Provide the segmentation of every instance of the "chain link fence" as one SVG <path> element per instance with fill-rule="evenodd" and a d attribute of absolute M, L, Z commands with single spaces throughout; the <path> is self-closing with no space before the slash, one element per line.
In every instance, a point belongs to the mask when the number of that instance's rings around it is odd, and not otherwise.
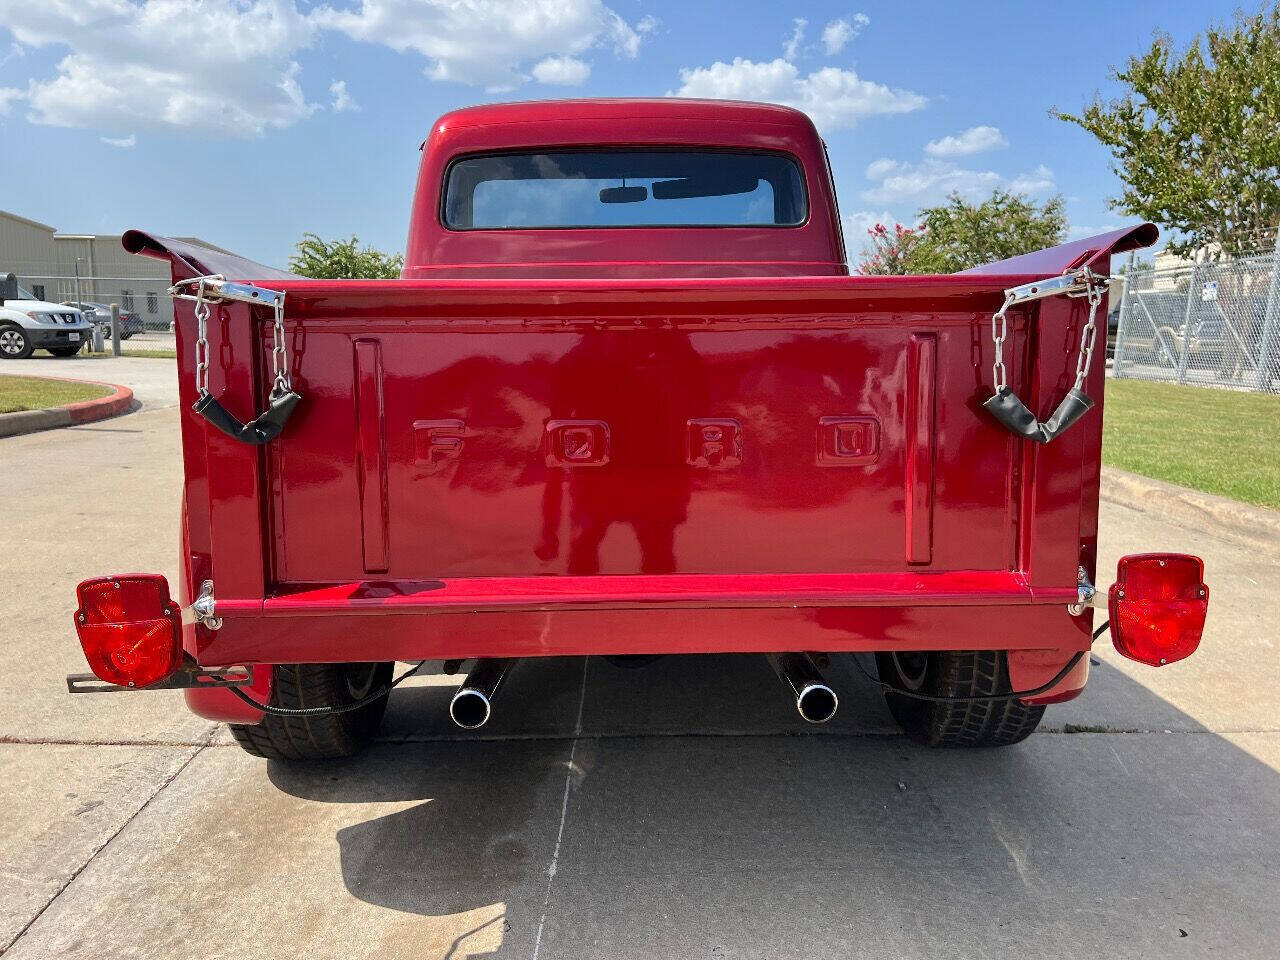
<path fill-rule="evenodd" d="M 1166 381 L 1187 384 L 1280 393 L 1280 248 L 1263 255 L 1145 269 L 1130 258 L 1116 321 L 1113 373 L 1115 377 Z"/>
<path fill-rule="evenodd" d="M 37 300 L 78 306 L 102 331 L 106 350 L 111 350 L 110 310 L 112 305 L 119 307 L 119 323 L 123 352 L 148 354 L 173 350 L 175 341 L 172 325 L 174 315 L 168 280 L 135 276 L 39 275 L 27 272 L 16 272 L 18 283 Z"/>
<path fill-rule="evenodd" d="M 142 328 L 152 331 L 170 331 L 173 315 L 172 305 L 167 292 L 169 280 L 142 277 L 78 276 L 42 276 L 17 272 L 18 282 L 38 299 L 67 304 L 82 303 L 96 305 L 109 309 L 112 304 L 118 305 L 122 314 L 131 314 Z"/>

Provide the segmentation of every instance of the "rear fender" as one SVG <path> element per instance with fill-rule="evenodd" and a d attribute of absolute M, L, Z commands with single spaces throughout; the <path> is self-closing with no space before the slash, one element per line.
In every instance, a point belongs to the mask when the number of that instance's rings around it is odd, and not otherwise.
<path fill-rule="evenodd" d="M 189 688 L 184 690 L 184 696 L 188 707 L 194 714 L 213 721 L 242 724 L 259 724 L 265 716 L 261 711 L 252 708 L 238 698 L 227 688 Z M 181 517 L 181 536 L 180 575 L 178 587 L 178 602 L 183 610 L 190 606 L 194 592 L 194 577 L 192 565 L 196 558 L 191 554 L 188 531 L 186 498 L 184 494 Z M 272 668 L 270 664 L 252 665 L 253 683 L 243 689 L 260 702 L 267 702 L 271 694 Z M 196 629 L 206 629 L 193 624 L 184 624 L 182 629 L 183 649 L 194 658 L 197 652 Z"/>
<path fill-rule="evenodd" d="M 1007 651 L 1010 687 L 1013 691 L 1035 689 L 1051 681 L 1078 651 L 1066 649 L 1026 649 Z M 1090 660 L 1087 652 L 1065 677 L 1052 688 L 1039 696 L 1024 698 L 1022 702 L 1034 705 L 1043 705 L 1066 702 L 1076 698 L 1083 691 L 1089 674 Z"/>
<path fill-rule="evenodd" d="M 184 691 L 187 706 L 196 715 L 214 721 L 239 724 L 259 724 L 265 716 L 262 712 L 247 705 L 232 694 L 229 688 L 189 688 Z M 258 664 L 252 666 L 253 684 L 238 688 L 244 690 L 260 702 L 267 702 L 271 693 L 272 664 Z"/>

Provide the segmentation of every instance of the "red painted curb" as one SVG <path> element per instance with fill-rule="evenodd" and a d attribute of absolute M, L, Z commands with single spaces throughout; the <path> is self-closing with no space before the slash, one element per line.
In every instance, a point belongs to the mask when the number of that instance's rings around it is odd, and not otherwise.
<path fill-rule="evenodd" d="M 63 407 L 68 411 L 72 424 L 80 424 L 110 418 L 128 411 L 133 401 L 133 391 L 125 386 L 94 381 L 79 381 L 77 382 L 93 383 L 114 389 L 114 393 L 108 396 L 70 404 Z"/>

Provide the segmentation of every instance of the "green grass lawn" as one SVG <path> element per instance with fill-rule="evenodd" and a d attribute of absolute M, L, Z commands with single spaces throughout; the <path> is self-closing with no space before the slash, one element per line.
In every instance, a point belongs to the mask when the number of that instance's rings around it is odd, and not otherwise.
<path fill-rule="evenodd" d="M 1108 379 L 1106 386 L 1103 459 L 1106 464 L 1160 480 L 1272 508 L 1280 508 L 1280 396 L 1123 379 Z"/>
<path fill-rule="evenodd" d="M 96 384 L 56 381 L 33 377 L 0 375 L 0 414 L 59 406 L 109 395 L 111 390 Z"/>

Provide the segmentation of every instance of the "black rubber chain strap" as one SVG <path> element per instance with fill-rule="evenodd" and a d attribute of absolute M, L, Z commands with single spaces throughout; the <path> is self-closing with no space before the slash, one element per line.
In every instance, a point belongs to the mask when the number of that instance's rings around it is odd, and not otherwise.
<path fill-rule="evenodd" d="M 997 389 L 994 395 L 983 403 L 983 407 L 999 422 L 1014 434 L 1043 444 L 1049 442 L 1064 432 L 1088 412 L 1095 404 L 1082 390 L 1071 388 L 1047 421 L 1039 422 L 1034 414 L 1007 385 Z"/>
<path fill-rule="evenodd" d="M 263 445 L 276 438 L 282 431 L 287 420 L 301 400 L 300 394 L 276 384 L 270 395 L 268 409 L 252 421 L 244 424 L 211 394 L 202 395 L 192 407 L 193 411 L 227 435 L 246 444 Z"/>

